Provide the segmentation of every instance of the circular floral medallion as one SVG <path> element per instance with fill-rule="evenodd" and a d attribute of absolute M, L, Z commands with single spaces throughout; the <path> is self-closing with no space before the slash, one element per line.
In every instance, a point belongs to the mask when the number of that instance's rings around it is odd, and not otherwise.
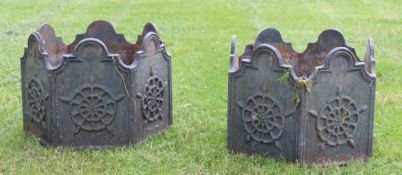
<path fill-rule="evenodd" d="M 93 82 L 89 85 L 85 85 L 78 90 L 71 98 L 62 98 L 63 101 L 69 102 L 70 106 L 69 107 L 71 117 L 76 126 L 74 133 L 78 133 L 80 129 L 88 131 L 99 131 L 105 129 L 109 129 L 108 126 L 113 123 L 117 110 L 117 101 L 121 100 L 124 96 L 114 99 L 109 92 L 105 89 L 101 87 L 96 85 L 95 86 Z"/>
<path fill-rule="evenodd" d="M 43 121 L 45 117 L 45 107 L 44 102 L 45 104 L 45 97 L 44 99 L 41 85 L 38 80 L 34 79 L 33 79 L 28 83 L 27 87 L 28 95 L 27 99 L 28 115 L 30 115 L 34 121 L 39 123 Z"/>
<path fill-rule="evenodd" d="M 353 136 L 357 129 L 359 117 L 359 114 L 365 110 L 365 108 L 359 108 L 354 100 L 350 97 L 346 96 L 342 94 L 342 88 L 338 86 L 337 92 L 337 96 L 329 98 L 326 104 L 321 107 L 319 114 L 313 111 L 310 111 L 310 114 L 315 117 L 317 117 L 317 121 L 316 125 L 318 137 L 327 144 L 334 146 L 341 145 L 346 143 L 350 143 L 353 148 L 354 146 Z"/>
<path fill-rule="evenodd" d="M 250 97 L 244 105 L 242 109 L 242 118 L 244 122 L 244 126 L 246 130 L 251 137 L 257 141 L 264 143 L 269 143 L 273 142 L 281 136 L 283 131 L 284 123 L 284 115 L 282 114 L 282 110 L 280 104 L 273 98 L 269 96 L 265 95 L 255 95 Z"/>
<path fill-rule="evenodd" d="M 356 105 L 353 100 L 347 97 L 339 97 L 334 99 L 327 104 L 321 109 L 319 117 L 317 123 L 318 134 L 321 139 L 325 141 L 330 145 L 340 145 L 345 143 L 352 138 L 357 126 L 358 120 L 358 114 Z"/>
<path fill-rule="evenodd" d="M 164 96 L 165 94 L 164 89 L 165 87 L 161 79 L 157 76 L 156 75 L 152 75 L 148 80 L 146 85 L 145 86 L 144 94 L 139 94 L 138 96 L 142 98 L 142 112 L 145 118 L 149 121 L 154 121 L 157 119 L 162 119 L 163 114 Z"/>

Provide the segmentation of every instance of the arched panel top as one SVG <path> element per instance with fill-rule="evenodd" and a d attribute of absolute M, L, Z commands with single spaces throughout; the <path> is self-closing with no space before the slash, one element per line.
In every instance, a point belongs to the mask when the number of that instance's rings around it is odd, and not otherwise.
<path fill-rule="evenodd" d="M 146 23 L 144 26 L 143 31 L 141 36 L 144 37 L 147 33 L 152 32 L 156 33 L 159 37 L 159 32 L 155 24 L 151 23 Z"/>
<path fill-rule="evenodd" d="M 354 53 L 349 48 L 343 47 L 336 47 L 329 52 L 325 59 L 324 64 L 315 68 L 314 72 L 310 75 L 308 79 L 312 80 L 313 79 L 317 76 L 319 72 L 326 72 L 341 73 L 339 72 L 333 72 L 335 69 L 334 65 L 336 61 L 338 61 L 337 65 L 338 71 L 350 72 L 355 71 L 359 71 L 364 79 L 371 82 L 375 80 L 375 76 L 372 75 L 366 71 L 364 62 L 356 61 L 357 60 L 355 57 Z M 339 61 L 342 59 L 347 61 L 345 62 Z"/>
<path fill-rule="evenodd" d="M 104 43 L 111 53 L 119 54 L 125 64 L 131 64 L 134 60 L 134 56 L 137 51 L 139 51 L 141 46 L 138 43 L 134 44 L 131 43 L 126 40 L 123 34 L 117 34 L 113 26 L 108 21 L 99 20 L 91 23 L 87 28 L 86 33 L 82 34 L 78 34 L 73 42 L 67 46 L 70 54 L 79 42 L 84 39 L 89 38 L 96 38 Z"/>
<path fill-rule="evenodd" d="M 101 20 L 99 20 L 91 23 L 87 28 L 86 33 L 82 34 L 77 34 L 75 39 L 72 43 L 68 45 L 69 51 L 72 51 L 81 40 L 88 38 L 94 38 L 98 39 L 107 45 L 110 43 L 111 44 L 129 44 L 131 43 L 127 42 L 123 34 L 118 34 L 116 33 L 114 28 L 109 22 Z"/>
<path fill-rule="evenodd" d="M 254 45 L 255 46 L 257 46 L 261 44 L 270 44 L 279 43 L 285 45 L 290 48 L 292 48 L 291 45 L 291 43 L 285 42 L 283 41 L 280 33 L 277 29 L 273 28 L 267 28 L 260 32 L 255 40 Z"/>
<path fill-rule="evenodd" d="M 109 58 L 113 56 L 119 56 L 116 54 L 110 54 L 108 49 L 104 43 L 100 40 L 95 38 L 88 38 L 80 41 L 75 47 L 73 51 L 73 55 L 76 57 L 80 56 L 87 48 L 98 48 L 101 52 L 102 53 L 98 56 L 102 56 L 104 60 L 105 57 L 107 60 L 111 60 L 107 58 Z"/>
<path fill-rule="evenodd" d="M 35 49 L 36 50 L 42 54 L 42 55 L 47 54 L 42 48 L 42 40 L 40 34 L 39 34 L 36 32 L 33 33 L 29 36 L 27 44 L 29 46 L 26 49 L 31 51 Z"/>
<path fill-rule="evenodd" d="M 50 59 L 50 65 L 55 66 L 61 62 L 61 58 L 62 56 L 66 51 L 66 46 L 63 42 L 61 38 L 56 36 L 54 29 L 49 25 L 45 24 L 38 29 L 36 33 L 38 33 L 41 39 L 42 51 L 48 55 Z"/>
<path fill-rule="evenodd" d="M 56 67 L 53 70 L 57 72 L 63 69 L 68 65 L 68 62 L 78 62 L 80 63 L 88 61 L 86 60 L 82 60 L 82 55 L 87 54 L 94 54 L 94 59 L 98 59 L 99 62 L 112 62 L 115 57 L 119 66 L 124 65 L 124 64 L 119 54 L 116 54 L 110 53 L 107 47 L 101 40 L 94 38 L 87 38 L 82 40 L 75 46 L 75 47 L 72 52 L 72 54 L 67 54 L 63 55 L 63 58 L 61 63 Z M 95 49 L 95 53 L 93 50 L 92 52 L 87 50 L 88 49 Z M 112 63 L 115 64 L 117 63 Z"/>
<path fill-rule="evenodd" d="M 169 62 L 171 58 L 170 54 L 168 53 L 164 42 L 160 40 L 159 34 L 151 30 L 146 33 L 142 40 L 141 50 L 136 53 L 135 57 L 142 57 L 146 59 L 149 57 L 151 57 L 156 54 L 162 54 L 162 56 L 165 60 Z M 144 27 L 144 31 L 146 30 L 147 26 L 152 26 L 151 28 L 156 30 L 156 26 L 150 23 L 149 23 Z M 138 62 L 134 61 L 133 65 L 129 65 L 129 67 L 134 68 L 137 66 Z"/>
<path fill-rule="evenodd" d="M 317 46 L 316 46 L 318 50 L 323 51 L 329 51 L 336 47 L 347 47 L 346 43 L 342 33 L 340 31 L 332 29 L 327 29 L 320 34 L 316 43 Z M 348 47 L 351 50 L 353 50 L 353 54 L 356 55 L 354 52 L 354 49 Z"/>
<path fill-rule="evenodd" d="M 160 48 L 161 42 L 157 33 L 152 32 L 148 32 L 145 36 L 143 40 L 142 47 L 142 51 L 143 51 L 148 55 L 152 55 L 156 53 Z"/>
<path fill-rule="evenodd" d="M 24 55 L 21 59 L 22 62 L 25 62 L 28 54 L 38 54 L 39 58 L 43 59 L 45 65 L 46 63 L 46 68 L 50 70 L 59 65 L 62 59 L 61 57 L 65 50 L 65 46 L 60 37 L 56 36 L 53 29 L 50 25 L 45 24 L 36 31 L 31 34 L 28 39 L 28 46 L 25 50 Z"/>
<path fill-rule="evenodd" d="M 345 39 L 341 32 L 333 29 L 323 30 L 315 43 L 309 43 L 306 49 L 303 53 L 299 53 L 293 50 L 291 43 L 283 41 L 281 34 L 276 28 L 267 28 L 258 34 L 254 43 L 246 46 L 245 51 L 240 57 L 237 57 L 236 39 L 232 37 L 232 43 L 229 72 L 235 72 L 242 67 L 242 64 L 250 62 L 254 59 L 257 52 L 257 49 L 264 45 L 268 45 L 271 51 L 277 60 L 278 67 L 292 67 L 291 76 L 295 79 L 306 79 L 307 77 L 311 77 L 316 67 L 319 67 L 325 64 L 325 60 L 333 49 L 340 47 L 348 49 L 353 60 L 357 64 L 361 64 L 354 49 L 346 45 Z M 366 65 L 367 72 L 373 72 L 374 58 L 372 55 L 368 60 L 372 61 L 364 61 L 371 64 Z M 368 54 L 373 55 L 373 49 L 369 45 Z M 293 70 L 294 74 L 292 74 Z"/>
<path fill-rule="evenodd" d="M 73 42 L 69 45 L 65 45 L 60 37 L 57 37 L 53 29 L 50 25 L 46 24 L 40 27 L 36 32 L 32 33 L 28 40 L 28 47 L 26 52 L 36 47 L 39 53 L 43 55 L 48 69 L 51 70 L 58 69 L 64 61 L 64 57 L 69 58 L 73 57 L 79 45 L 87 45 L 87 42 L 91 43 L 95 42 L 107 52 L 107 55 L 119 56 L 118 62 L 127 69 L 134 68 L 136 64 L 134 60 L 137 57 L 151 52 L 155 53 L 161 51 L 166 59 L 170 59 L 170 56 L 167 52 L 163 43 L 159 38 L 159 33 L 156 26 L 151 23 L 145 23 L 143 30 L 142 35 L 139 35 L 136 43 L 132 44 L 126 40 L 123 34 L 118 34 L 110 23 L 101 19 L 90 24 L 84 34 L 78 34 Z M 23 63 L 26 58 L 25 54 L 22 59 Z"/>
<path fill-rule="evenodd" d="M 243 59 L 239 60 L 240 63 L 238 69 L 235 64 L 236 64 L 235 54 L 236 48 L 235 40 L 233 37 L 232 44 L 232 51 L 231 58 L 230 71 L 229 73 L 234 75 L 241 74 L 245 69 L 249 69 L 249 68 L 253 69 L 257 66 L 255 62 L 261 55 L 266 54 L 272 56 L 274 61 L 273 60 L 272 66 L 274 67 L 272 71 L 284 71 L 282 72 L 288 71 L 293 80 L 297 79 L 297 76 L 294 71 L 292 66 L 284 64 L 283 61 L 282 57 L 278 49 L 277 50 L 274 46 L 267 44 L 260 44 L 255 48 L 247 50 L 243 56 L 243 58 L 245 54 L 249 55 L 249 59 Z"/>
<path fill-rule="evenodd" d="M 154 23 L 146 23 L 143 28 L 143 30 L 142 35 L 138 37 L 137 44 L 141 44 L 141 50 L 140 50 L 136 53 L 135 57 L 144 56 L 150 56 L 157 53 L 161 52 L 164 58 L 168 61 L 170 61 L 171 57 L 167 50 L 165 46 L 165 44 L 161 39 L 160 41 L 160 36 L 159 31 L 157 27 Z M 131 67 L 135 67 L 137 63 L 136 62 L 132 65 L 129 66 Z"/>

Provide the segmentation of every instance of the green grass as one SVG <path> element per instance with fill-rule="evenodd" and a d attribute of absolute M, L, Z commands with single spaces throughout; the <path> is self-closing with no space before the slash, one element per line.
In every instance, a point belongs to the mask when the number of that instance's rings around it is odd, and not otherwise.
<path fill-rule="evenodd" d="M 402 174 L 402 2 L 397 0 L 375 1 L 315 1 L 311 0 L 303 2 L 281 1 L 207 1 L 146 0 L 133 2 L 109 1 L 56 1 L 38 0 L 30 2 L 11 0 L 1 0 L 0 5 L 0 169 L 0 174 L 116 174 L 306 174 Z M 266 27 L 275 27 L 281 31 L 283 39 L 291 42 L 297 51 L 303 51 L 308 42 L 315 42 L 320 32 L 328 28 L 335 28 L 341 30 L 350 46 L 355 47 L 359 56 L 363 58 L 368 36 L 376 39 L 377 87 L 375 125 L 374 131 L 375 137 L 373 154 L 368 163 L 355 162 L 343 167 L 333 165 L 308 167 L 296 164 L 289 164 L 258 156 L 233 155 L 228 153 L 226 147 L 227 72 L 229 57 L 231 34 L 238 35 L 238 47 L 242 50 L 245 44 L 253 42 L 258 32 Z M 85 32 L 87 25 L 98 18 L 110 21 L 115 27 L 118 33 L 123 33 L 129 41 L 135 42 L 137 34 L 141 33 L 143 25 L 149 21 L 156 23 L 160 30 L 161 37 L 166 43 L 173 60 L 173 97 L 174 125 L 163 134 L 156 135 L 135 146 L 114 149 L 73 151 L 44 148 L 35 140 L 25 135 L 22 126 L 22 118 L 20 80 L 20 58 L 26 45 L 29 34 L 42 24 L 49 23 L 55 28 L 56 34 L 63 37 L 65 43 L 72 42 L 76 34 Z"/>

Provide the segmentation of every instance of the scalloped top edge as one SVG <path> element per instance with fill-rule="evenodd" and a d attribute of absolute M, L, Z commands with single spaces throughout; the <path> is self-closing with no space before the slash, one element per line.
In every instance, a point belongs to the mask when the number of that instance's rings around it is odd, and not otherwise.
<path fill-rule="evenodd" d="M 128 42 L 125 38 L 123 34 L 117 34 L 112 24 L 106 21 L 102 20 L 98 20 L 91 23 L 87 28 L 86 33 L 81 34 L 77 34 L 75 39 L 72 43 L 68 45 L 64 44 L 61 38 L 56 36 L 54 29 L 48 24 L 45 24 L 38 28 L 36 32 L 32 33 L 28 40 L 28 49 L 32 47 L 32 42 L 37 42 L 37 46 L 41 53 L 48 55 L 50 65 L 54 67 L 61 64 L 64 55 L 70 55 L 75 52 L 76 46 L 81 41 L 88 38 L 94 38 L 102 42 L 110 53 L 106 54 L 118 54 L 122 60 L 123 64 L 129 65 L 133 64 L 135 56 L 138 52 L 145 52 L 144 48 L 142 43 L 146 40 L 145 36 L 150 33 L 154 33 L 159 43 L 158 47 L 162 43 L 159 39 L 159 33 L 156 26 L 151 23 L 145 23 L 143 30 L 142 35 L 139 35 L 135 44 Z"/>
<path fill-rule="evenodd" d="M 312 43 L 309 43 L 306 49 L 301 53 L 305 53 L 311 50 L 317 49 L 316 50 L 329 52 L 331 50 L 336 47 L 344 47 L 348 48 L 353 51 L 354 51 L 354 49 L 346 45 L 345 39 L 343 35 L 340 31 L 333 29 L 327 29 L 320 33 L 316 42 Z M 262 30 L 258 35 L 254 43 L 254 47 L 256 47 L 261 44 L 265 43 L 266 44 L 275 45 L 280 44 L 289 47 L 288 50 L 290 50 L 295 53 L 299 53 L 292 48 L 291 43 L 283 41 L 282 37 L 280 33 L 277 29 L 273 28 L 268 28 L 263 30 Z M 356 57 L 357 58 L 358 58 L 356 54 L 354 53 Z"/>
<path fill-rule="evenodd" d="M 292 47 L 291 43 L 283 41 L 282 37 L 280 33 L 277 29 L 273 28 L 266 28 L 259 33 L 256 38 L 254 44 L 250 44 L 246 46 L 245 51 L 238 59 L 239 64 L 245 60 L 248 62 L 250 61 L 252 54 L 257 47 L 263 44 L 273 45 L 272 46 L 277 49 L 280 54 L 283 63 L 292 66 L 295 72 L 298 77 L 307 77 L 312 74 L 316 67 L 324 64 L 324 61 L 328 53 L 335 48 L 339 47 L 343 47 L 348 49 L 352 52 L 353 56 L 355 62 L 360 62 L 360 60 L 355 52 L 354 48 L 350 47 L 346 44 L 345 39 L 343 35 L 340 31 L 332 29 L 327 29 L 320 33 L 316 42 L 308 44 L 307 48 L 301 53 L 295 51 Z M 369 73 L 373 72 L 370 70 L 365 70 Z"/>

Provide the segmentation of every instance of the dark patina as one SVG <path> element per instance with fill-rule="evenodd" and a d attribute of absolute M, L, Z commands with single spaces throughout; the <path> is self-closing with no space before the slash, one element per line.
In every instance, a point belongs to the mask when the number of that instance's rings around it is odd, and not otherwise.
<path fill-rule="evenodd" d="M 22 86 L 24 125 L 25 131 L 38 137 L 43 144 L 53 146 L 89 147 L 121 146 L 136 143 L 151 134 L 162 131 L 172 123 L 171 61 L 164 44 L 159 38 L 159 34 L 154 24 L 148 23 L 144 26 L 143 34 L 139 36 L 135 44 L 128 43 L 122 34 L 116 34 L 112 25 L 105 21 L 96 21 L 89 25 L 85 34 L 78 34 L 72 44 L 65 45 L 49 25 L 44 25 L 30 35 L 25 53 L 21 60 Z"/>
<path fill-rule="evenodd" d="M 364 63 L 359 60 L 354 49 L 346 45 L 343 35 L 335 30 L 326 30 L 321 33 L 317 42 L 309 44 L 306 50 L 302 53 L 297 53 L 292 49 L 291 44 L 283 41 L 280 34 L 276 29 L 268 28 L 259 33 L 254 44 L 247 45 L 244 53 L 238 58 L 237 53 L 235 37 L 232 38 L 232 46 L 230 59 L 229 74 L 228 127 L 228 149 L 234 152 L 255 153 L 283 159 L 292 162 L 301 162 L 309 164 L 331 162 L 342 164 L 354 159 L 367 160 L 372 151 L 375 88 L 376 84 L 374 56 L 374 43 L 370 38 Z"/>

